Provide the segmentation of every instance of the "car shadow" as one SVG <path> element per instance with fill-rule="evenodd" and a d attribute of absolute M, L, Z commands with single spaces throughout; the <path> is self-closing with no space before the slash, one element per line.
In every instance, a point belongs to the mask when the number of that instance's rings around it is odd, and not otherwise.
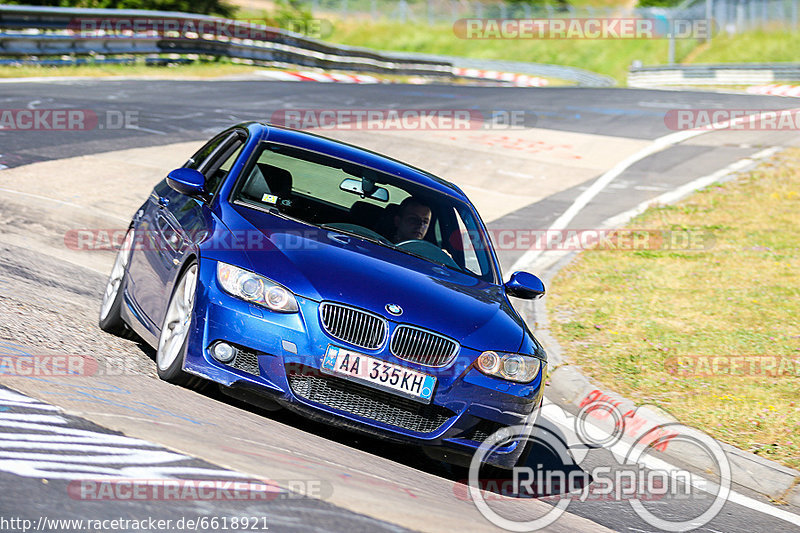
<path fill-rule="evenodd" d="M 531 451 L 525 464 L 518 466 L 518 484 L 514 479 L 512 471 L 491 467 L 483 467 L 478 475 L 478 482 L 482 490 L 513 498 L 546 498 L 581 490 L 591 482 L 591 476 L 579 466 L 572 456 L 563 433 L 559 428 L 541 416 L 532 437 Z M 388 441 L 312 420 L 287 409 L 272 410 L 263 408 L 227 395 L 216 385 L 197 392 L 211 399 L 221 402 L 346 446 L 355 448 L 393 462 L 454 482 L 454 493 L 468 494 L 469 468 L 448 464 L 428 457 L 421 448 L 417 448 L 415 453 L 409 453 L 408 445 Z"/>
<path fill-rule="evenodd" d="M 544 417 L 540 417 L 531 436 L 531 450 L 525 463 L 517 466 L 517 481 L 513 471 L 490 467 L 482 467 L 478 475 L 478 483 L 481 490 L 512 498 L 548 498 L 582 490 L 592 482 L 591 476 L 577 464 L 568 446 L 566 437 L 561 429 Z M 410 453 L 407 445 L 389 441 L 309 419 L 288 409 L 278 408 L 265 408 L 231 396 L 223 392 L 221 387 L 210 383 L 208 387 L 194 391 L 209 398 L 293 427 L 337 443 L 354 448 L 453 482 L 459 486 L 454 488 L 454 493 L 467 495 L 469 488 L 469 468 L 446 463 L 430 458 L 419 447 L 416 453 Z M 156 351 L 141 340 L 138 347 L 155 362 Z"/>

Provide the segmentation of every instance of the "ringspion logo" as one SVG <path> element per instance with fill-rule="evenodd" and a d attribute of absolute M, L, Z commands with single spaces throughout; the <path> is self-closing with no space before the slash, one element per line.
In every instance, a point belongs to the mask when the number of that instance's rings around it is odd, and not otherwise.
<path fill-rule="evenodd" d="M 719 443 L 707 435 L 692 428 L 674 423 L 627 428 L 626 417 L 616 404 L 594 399 L 583 406 L 576 416 L 552 404 L 546 405 L 551 419 L 560 420 L 560 425 L 572 423 L 578 441 L 567 445 L 562 433 L 550 430 L 546 425 L 518 425 L 501 428 L 483 441 L 474 454 L 470 465 L 467 485 L 454 485 L 454 496 L 459 499 L 470 499 L 486 520 L 498 527 L 510 531 L 527 532 L 541 530 L 557 521 L 574 501 L 620 501 L 628 503 L 635 514 L 654 528 L 667 531 L 686 531 L 700 527 L 714 519 L 726 504 L 730 493 L 731 469 L 728 459 Z M 532 465 L 533 451 L 526 464 L 513 466 L 510 481 L 480 478 L 483 461 L 505 448 L 515 449 L 529 444 L 537 451 L 557 456 L 556 463 L 575 465 L 582 450 L 616 448 L 609 456 L 614 457 L 618 463 L 595 467 L 588 471 L 578 468 L 565 469 L 561 466 Z M 694 472 L 672 466 L 659 456 L 660 450 L 677 444 L 687 453 L 695 453 L 709 459 L 709 469 L 703 473 Z M 489 505 L 489 501 L 505 499 L 509 496 L 552 501 L 554 505 L 543 507 L 511 508 Z M 687 501 L 685 511 L 665 517 L 653 512 L 658 506 L 647 507 L 643 502 L 665 499 Z M 588 422 L 588 417 L 602 410 L 615 422 L 610 431 Z M 623 441 L 623 436 L 631 433 L 633 438 Z"/>

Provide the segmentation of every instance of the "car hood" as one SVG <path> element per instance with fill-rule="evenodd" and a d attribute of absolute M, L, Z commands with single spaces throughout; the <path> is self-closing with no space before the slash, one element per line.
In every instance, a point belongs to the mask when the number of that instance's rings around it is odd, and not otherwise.
<path fill-rule="evenodd" d="M 455 339 L 463 346 L 479 350 L 517 351 L 522 343 L 525 328 L 505 297 L 502 287 L 395 250 L 332 230 L 326 230 L 240 206 L 232 207 L 249 227 L 248 231 L 256 231 L 265 238 L 256 246 L 247 246 L 246 255 L 252 270 L 284 285 L 299 296 L 318 301 L 335 301 L 372 311 L 394 322 L 411 324 L 436 331 Z M 402 316 L 392 316 L 386 309 L 387 304 L 397 304 L 403 309 Z"/>

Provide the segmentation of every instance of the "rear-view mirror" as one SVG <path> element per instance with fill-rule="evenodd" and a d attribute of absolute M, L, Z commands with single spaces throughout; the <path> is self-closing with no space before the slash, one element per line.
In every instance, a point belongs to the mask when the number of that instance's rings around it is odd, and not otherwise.
<path fill-rule="evenodd" d="M 377 187 L 371 181 L 372 187 L 372 191 L 368 194 L 365 193 L 362 187 L 362 180 L 350 179 L 349 178 L 342 181 L 340 185 L 341 190 L 383 202 L 388 202 L 389 198 L 388 190 L 382 187 Z"/>

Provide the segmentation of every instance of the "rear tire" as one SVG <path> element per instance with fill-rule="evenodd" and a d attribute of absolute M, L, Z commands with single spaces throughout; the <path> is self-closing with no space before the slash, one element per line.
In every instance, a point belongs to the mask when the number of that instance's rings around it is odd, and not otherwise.
<path fill-rule="evenodd" d="M 130 329 L 121 317 L 121 308 L 123 304 L 124 294 L 127 278 L 127 269 L 131 254 L 134 235 L 134 231 L 131 227 L 126 235 L 122 245 L 117 255 L 105 289 L 101 305 L 98 324 L 101 329 L 109 333 L 132 340 L 137 338 L 136 334 Z"/>
<path fill-rule="evenodd" d="M 157 373 L 160 379 L 173 384 L 198 390 L 206 384 L 204 379 L 186 373 L 182 368 L 187 348 L 189 334 L 194 307 L 194 302 L 197 283 L 198 270 L 196 261 L 193 261 L 184 271 L 175 285 L 167 309 L 158 342 L 156 355 Z"/>

